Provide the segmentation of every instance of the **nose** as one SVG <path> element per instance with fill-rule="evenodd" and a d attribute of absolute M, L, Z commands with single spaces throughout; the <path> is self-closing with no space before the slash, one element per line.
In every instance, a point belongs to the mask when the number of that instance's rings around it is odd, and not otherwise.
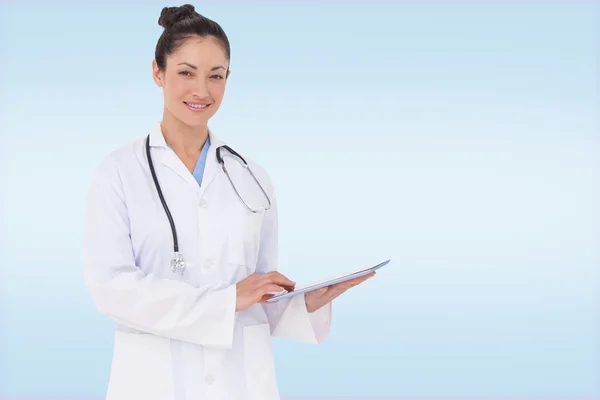
<path fill-rule="evenodd" d="M 194 84 L 192 88 L 192 92 L 193 96 L 198 98 L 200 99 L 205 98 L 209 96 L 208 84 L 205 79 L 201 78 L 199 78 L 194 81 Z"/>

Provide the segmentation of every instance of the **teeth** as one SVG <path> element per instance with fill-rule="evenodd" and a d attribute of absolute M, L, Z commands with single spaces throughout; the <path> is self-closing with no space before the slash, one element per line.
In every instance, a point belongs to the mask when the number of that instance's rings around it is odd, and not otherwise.
<path fill-rule="evenodd" d="M 195 108 L 200 108 L 198 109 L 205 108 L 207 107 L 207 105 L 197 104 L 187 103 L 188 106 Z"/>

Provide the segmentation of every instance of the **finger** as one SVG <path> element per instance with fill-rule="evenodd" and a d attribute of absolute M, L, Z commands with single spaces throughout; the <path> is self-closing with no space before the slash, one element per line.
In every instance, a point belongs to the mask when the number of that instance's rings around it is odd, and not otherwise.
<path fill-rule="evenodd" d="M 370 274 L 349 280 L 349 281 L 339 283 L 328 287 L 328 291 L 324 295 L 328 302 L 338 297 L 349 289 L 365 281 L 375 275 L 375 272 L 370 273 Z"/>
<path fill-rule="evenodd" d="M 336 297 L 345 292 L 349 287 L 348 285 L 341 283 L 337 284 L 329 287 L 329 290 L 327 291 L 327 295 Z"/>
<path fill-rule="evenodd" d="M 267 300 L 273 297 L 274 297 L 274 295 L 268 294 L 267 295 L 263 295 L 259 301 L 261 303 L 267 303 Z"/>
<path fill-rule="evenodd" d="M 256 289 L 255 293 L 259 296 L 263 296 L 269 294 L 267 293 L 273 292 L 277 293 L 287 290 L 283 287 L 275 284 L 265 284 L 267 285 L 263 285 Z"/>
<path fill-rule="evenodd" d="M 370 278 L 367 277 L 365 278 L 358 279 L 351 281 L 350 280 L 346 286 L 345 285 L 346 290 L 356 286 L 364 282 Z"/>
<path fill-rule="evenodd" d="M 274 285 L 279 286 L 288 290 L 295 288 L 295 284 L 287 284 L 278 282 L 274 282 L 269 280 L 264 280 L 266 281 L 260 281 L 256 283 L 255 287 L 259 288 L 268 285 Z"/>
<path fill-rule="evenodd" d="M 273 283 L 283 286 L 295 286 L 296 282 L 293 281 L 289 279 L 282 274 L 277 271 L 273 271 L 264 275 L 264 279 L 266 282 Z"/>
<path fill-rule="evenodd" d="M 361 278 L 357 278 L 344 282 L 334 285 L 334 290 L 339 292 L 342 293 L 351 288 L 369 279 L 368 277 L 359 277 Z"/>
<path fill-rule="evenodd" d="M 368 274 L 361 277 L 355 278 L 355 280 L 358 280 L 363 281 L 369 279 L 374 276 L 375 276 L 376 272 L 372 272 Z"/>
<path fill-rule="evenodd" d="M 359 282 L 355 280 L 351 280 L 349 281 L 348 281 L 340 283 L 337 285 L 339 289 L 347 290 L 348 289 L 354 286 Z"/>
<path fill-rule="evenodd" d="M 268 285 L 264 285 L 260 286 L 253 290 L 252 295 L 255 299 L 260 299 L 264 296 L 271 296 L 273 292 L 274 293 L 279 293 L 285 291 L 285 288 L 282 287 L 278 285 L 272 284 L 266 284 Z"/>
<path fill-rule="evenodd" d="M 373 272 L 373 273 L 347 281 L 347 282 L 350 286 L 351 287 L 361 283 L 369 279 L 375 275 L 375 272 Z"/>

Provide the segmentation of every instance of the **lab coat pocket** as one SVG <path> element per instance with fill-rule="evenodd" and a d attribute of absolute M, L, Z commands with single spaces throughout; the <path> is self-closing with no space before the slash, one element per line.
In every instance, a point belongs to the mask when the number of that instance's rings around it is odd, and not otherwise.
<path fill-rule="evenodd" d="M 230 264 L 246 266 L 250 270 L 250 274 L 254 272 L 257 259 L 260 242 L 260 236 L 263 218 L 261 214 L 241 213 L 235 213 L 229 218 L 230 224 L 228 234 L 228 256 Z"/>
<path fill-rule="evenodd" d="M 171 369 L 172 361 L 169 339 L 148 334 L 117 331 L 115 335 L 114 352 L 108 390 L 106 400 L 129 400 L 133 399 L 158 400 L 174 400 L 173 374 Z"/>
<path fill-rule="evenodd" d="M 279 394 L 277 386 L 271 340 L 270 324 L 266 323 L 257 325 L 244 326 L 243 330 L 244 352 L 244 363 L 246 382 L 249 400 L 279 400 Z"/>

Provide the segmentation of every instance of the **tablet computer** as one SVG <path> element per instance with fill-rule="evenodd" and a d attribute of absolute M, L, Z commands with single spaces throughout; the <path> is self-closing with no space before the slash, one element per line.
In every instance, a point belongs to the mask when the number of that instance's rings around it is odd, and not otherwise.
<path fill-rule="evenodd" d="M 388 264 L 391 260 L 389 259 L 385 261 L 373 266 L 361 269 L 338 276 L 337 276 L 313 283 L 312 284 L 297 288 L 291 291 L 284 291 L 276 294 L 272 297 L 266 300 L 268 302 L 275 302 L 285 298 L 291 297 L 316 290 L 359 277 L 370 274 L 372 272 Z"/>

